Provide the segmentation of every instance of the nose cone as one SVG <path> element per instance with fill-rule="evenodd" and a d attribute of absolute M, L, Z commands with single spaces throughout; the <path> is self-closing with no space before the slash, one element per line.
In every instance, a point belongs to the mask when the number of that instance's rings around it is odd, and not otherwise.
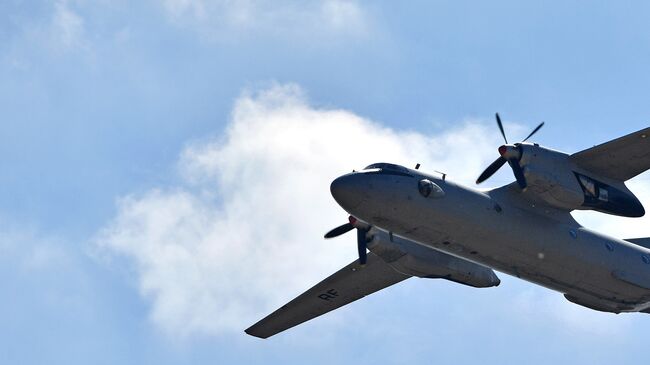
<path fill-rule="evenodd" d="M 504 158 L 509 160 L 514 158 L 516 159 L 520 159 L 521 157 L 521 152 L 520 148 L 516 145 L 503 145 L 498 148 L 498 150 L 499 154 Z"/>
<path fill-rule="evenodd" d="M 347 211 L 351 213 L 350 210 L 355 208 L 363 202 L 366 196 L 366 188 L 363 177 L 356 173 L 351 173 L 337 178 L 331 183 L 330 190 L 332 195 L 339 205 Z"/>

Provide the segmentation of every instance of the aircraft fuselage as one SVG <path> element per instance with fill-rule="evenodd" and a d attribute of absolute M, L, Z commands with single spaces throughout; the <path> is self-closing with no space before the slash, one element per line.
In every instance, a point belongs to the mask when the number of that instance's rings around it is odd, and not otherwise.
<path fill-rule="evenodd" d="M 602 234 L 581 226 L 567 213 L 544 206 L 536 206 L 518 198 L 517 194 L 523 194 L 515 186 L 486 191 L 480 191 L 456 184 L 446 179 L 426 174 L 420 171 L 400 167 L 399 171 L 375 169 L 347 174 L 335 180 L 331 187 L 334 198 L 347 212 L 373 226 L 432 248 L 494 269 L 564 293 L 567 299 L 593 309 L 612 312 L 631 312 L 647 310 L 650 306 L 650 249 Z M 444 193 L 425 197 L 418 189 L 423 178 L 440 187 Z"/>

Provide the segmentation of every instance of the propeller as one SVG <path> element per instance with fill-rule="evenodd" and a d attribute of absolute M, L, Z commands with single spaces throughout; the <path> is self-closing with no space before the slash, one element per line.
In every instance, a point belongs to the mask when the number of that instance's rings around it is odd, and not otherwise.
<path fill-rule="evenodd" d="M 364 224 L 360 224 L 357 219 L 352 216 L 349 216 L 349 222 L 335 228 L 331 230 L 325 234 L 324 238 L 328 239 L 336 237 L 346 233 L 355 228 L 357 229 L 357 245 L 360 265 L 365 265 L 367 261 L 367 246 L 368 240 L 366 235 L 370 229 L 370 226 L 364 227 Z"/>
<path fill-rule="evenodd" d="M 511 168 L 518 184 L 522 190 L 526 189 L 527 183 L 520 162 L 523 152 L 521 143 L 525 142 L 542 128 L 545 122 L 540 123 L 523 141 L 513 144 L 508 144 L 505 132 L 499 114 L 496 112 L 496 118 L 497 124 L 506 144 L 501 146 L 497 149 L 501 157 L 498 158 L 486 168 L 476 181 L 478 185 L 489 178 L 507 162 Z"/>

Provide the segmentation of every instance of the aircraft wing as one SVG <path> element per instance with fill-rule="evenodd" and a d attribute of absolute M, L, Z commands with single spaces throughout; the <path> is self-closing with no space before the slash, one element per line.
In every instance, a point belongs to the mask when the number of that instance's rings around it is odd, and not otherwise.
<path fill-rule="evenodd" d="M 650 237 L 646 237 L 644 238 L 638 238 L 628 239 L 624 239 L 625 241 L 630 242 L 637 245 L 650 249 Z"/>
<path fill-rule="evenodd" d="M 650 128 L 641 130 L 571 155 L 570 159 L 580 167 L 586 170 L 602 176 L 621 181 L 625 181 L 645 171 L 650 168 Z"/>
<path fill-rule="evenodd" d="M 261 338 L 267 338 L 285 330 L 357 300 L 365 296 L 409 278 L 410 276 L 399 273 L 374 254 L 368 253 L 366 266 L 361 267 L 356 260 L 308 290 L 244 331 L 250 335 Z"/>

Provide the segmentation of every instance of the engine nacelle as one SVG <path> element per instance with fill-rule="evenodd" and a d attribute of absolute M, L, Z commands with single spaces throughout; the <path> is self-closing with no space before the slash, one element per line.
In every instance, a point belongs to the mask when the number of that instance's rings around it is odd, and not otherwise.
<path fill-rule="evenodd" d="M 552 207 L 568 210 L 594 210 L 610 214 L 631 217 L 639 217 L 645 214 L 643 206 L 633 193 L 621 181 L 613 181 L 597 176 L 574 165 L 567 154 L 541 147 L 536 144 L 523 143 L 520 147 L 522 151 L 520 162 L 528 186 L 525 192 L 531 200 L 542 202 Z"/>
<path fill-rule="evenodd" d="M 490 269 L 473 263 L 421 245 L 409 240 L 373 228 L 369 233 L 373 236 L 367 247 L 375 254 L 379 256 L 396 270 L 404 274 L 424 278 L 441 278 L 476 287 L 490 287 L 499 285 L 500 281 L 494 272 Z"/>
<path fill-rule="evenodd" d="M 544 171 L 529 165 L 524 167 L 524 175 L 528 184 L 529 191 L 534 194 L 540 199 L 551 206 L 569 210 L 578 209 L 584 202 L 584 194 L 574 179 L 561 179 L 556 174 L 546 171 Z"/>

